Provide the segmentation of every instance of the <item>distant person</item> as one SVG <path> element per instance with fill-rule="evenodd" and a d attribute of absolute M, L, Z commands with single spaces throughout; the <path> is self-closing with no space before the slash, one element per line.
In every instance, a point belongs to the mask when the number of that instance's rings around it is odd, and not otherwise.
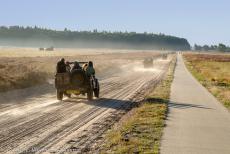
<path fill-rule="evenodd" d="M 95 69 L 93 67 L 93 63 L 94 62 L 90 61 L 89 60 L 88 65 L 85 72 L 86 72 L 86 74 L 88 77 L 96 75 L 95 74 Z"/>
<path fill-rule="evenodd" d="M 56 72 L 59 73 L 66 73 L 67 72 L 65 60 L 66 59 L 62 58 L 58 61 L 56 68 Z"/>

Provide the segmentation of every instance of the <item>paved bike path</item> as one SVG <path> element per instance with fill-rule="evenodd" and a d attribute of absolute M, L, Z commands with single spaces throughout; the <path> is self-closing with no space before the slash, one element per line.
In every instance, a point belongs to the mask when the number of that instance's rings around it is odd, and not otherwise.
<path fill-rule="evenodd" d="M 185 66 L 181 55 L 179 54 L 177 58 L 177 64 L 171 89 L 171 94 L 169 106 L 169 111 L 164 130 L 162 139 L 161 144 L 161 153 L 164 154 L 230 154 L 230 112 L 207 91 L 188 71 Z"/>

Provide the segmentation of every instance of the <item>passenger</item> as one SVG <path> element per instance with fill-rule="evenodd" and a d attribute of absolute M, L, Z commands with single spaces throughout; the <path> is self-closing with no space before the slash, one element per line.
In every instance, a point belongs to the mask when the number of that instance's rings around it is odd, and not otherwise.
<path fill-rule="evenodd" d="M 87 70 L 88 63 L 85 63 L 82 67 L 82 68 L 86 73 L 86 68 Z"/>
<path fill-rule="evenodd" d="M 71 72 L 74 70 L 78 69 L 82 69 L 78 62 L 76 61 L 75 60 L 74 65 L 71 70 Z"/>
<path fill-rule="evenodd" d="M 90 61 L 89 60 L 88 65 L 86 69 L 86 74 L 88 77 L 96 75 L 95 74 L 95 69 L 93 67 L 93 63 L 94 62 Z"/>
<path fill-rule="evenodd" d="M 58 61 L 56 68 L 56 72 L 59 73 L 66 73 L 67 72 L 66 67 L 65 60 L 66 59 L 62 58 Z"/>
<path fill-rule="evenodd" d="M 67 61 L 66 64 L 66 68 L 67 72 L 70 72 L 71 70 L 70 62 Z"/>

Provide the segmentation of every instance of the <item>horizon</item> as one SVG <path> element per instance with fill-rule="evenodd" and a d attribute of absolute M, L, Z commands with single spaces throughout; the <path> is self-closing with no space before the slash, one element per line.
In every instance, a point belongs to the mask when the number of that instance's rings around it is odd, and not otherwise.
<path fill-rule="evenodd" d="M 128 31 L 115 31 L 99 30 L 95 29 L 89 30 L 72 30 L 67 28 L 61 29 L 55 29 L 43 27 L 40 27 L 36 25 L 32 26 L 26 26 L 14 25 L 8 26 L 0 25 L 0 27 L 6 27 L 8 28 L 16 26 L 22 27 L 24 28 L 29 27 L 33 28 L 36 27 L 40 29 L 44 29 L 54 31 L 64 31 L 66 29 L 72 32 L 83 32 L 85 31 L 90 32 L 94 32 L 92 31 L 97 30 L 98 33 L 99 31 L 99 33 L 104 31 L 110 33 L 114 33 L 119 32 L 124 33 L 128 32 L 129 33 L 134 32 L 138 34 L 142 34 L 146 33 L 149 34 L 162 35 L 176 37 L 183 39 L 186 39 L 191 46 L 192 48 L 195 45 L 202 45 L 200 46 L 208 45 L 208 46 L 221 44 L 223 43 L 223 44 L 225 43 L 221 42 L 220 42 L 216 44 L 200 44 L 194 43 L 196 44 L 191 44 L 187 38 L 177 36 L 173 35 L 171 35 L 163 33 L 159 33 L 145 32 Z M 229 46 L 230 45 L 226 44 L 225 45 Z"/>
<path fill-rule="evenodd" d="M 143 32 L 158 34 L 162 33 L 166 35 L 174 36 L 187 39 L 191 46 L 195 44 L 202 45 L 216 45 L 220 43 L 230 46 L 230 21 L 227 20 L 230 14 L 228 7 L 230 3 L 226 0 L 210 2 L 206 0 L 202 1 L 195 0 L 192 2 L 185 2 L 181 0 L 167 1 L 155 1 L 145 0 L 141 2 L 128 0 L 124 1 L 119 0 L 115 1 L 109 1 L 103 0 L 95 2 L 79 0 L 56 1 L 52 0 L 48 1 L 43 0 L 37 1 L 26 0 L 16 1 L 11 0 L 2 2 L 3 7 L 0 11 L 0 16 L 1 20 L 0 25 L 7 26 L 13 26 L 15 25 L 27 27 L 26 26 L 34 27 L 35 26 L 55 30 L 63 30 L 66 28 L 72 31 L 92 31 L 96 29 L 99 31 L 107 31 L 116 32 L 114 31 L 145 33 Z"/>

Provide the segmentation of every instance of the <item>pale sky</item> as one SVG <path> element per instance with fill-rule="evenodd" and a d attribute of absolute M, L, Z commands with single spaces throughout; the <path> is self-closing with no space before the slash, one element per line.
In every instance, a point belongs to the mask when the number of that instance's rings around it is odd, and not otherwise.
<path fill-rule="evenodd" d="M 94 29 L 112 31 L 132 31 L 141 32 L 162 33 L 175 36 L 187 38 L 191 45 L 195 43 L 202 44 L 217 44 L 221 42 L 230 45 L 230 1 L 226 0 L 147 0 L 0 0 L 0 25 L 10 26 L 14 25 L 27 26 L 32 26 L 36 25 L 42 27 L 60 30 L 63 30 L 65 27 L 72 30 L 92 30 Z"/>

